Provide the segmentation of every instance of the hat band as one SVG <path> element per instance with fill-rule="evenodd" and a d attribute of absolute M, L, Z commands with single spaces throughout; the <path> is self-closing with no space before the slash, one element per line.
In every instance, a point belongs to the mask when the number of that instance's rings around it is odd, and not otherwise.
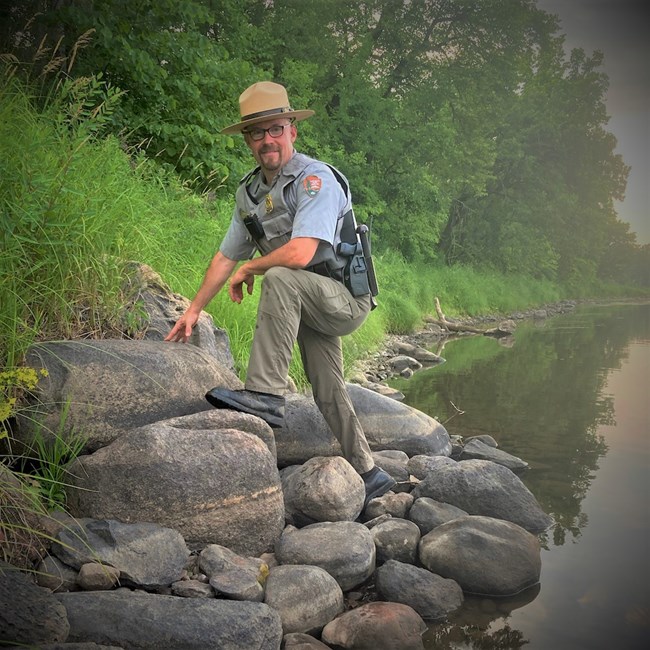
<path fill-rule="evenodd" d="M 246 121 L 254 119 L 261 117 L 273 115 L 280 114 L 293 111 L 290 107 L 282 107 L 284 108 L 271 109 L 254 113 L 249 114 L 241 117 L 241 122 Z"/>

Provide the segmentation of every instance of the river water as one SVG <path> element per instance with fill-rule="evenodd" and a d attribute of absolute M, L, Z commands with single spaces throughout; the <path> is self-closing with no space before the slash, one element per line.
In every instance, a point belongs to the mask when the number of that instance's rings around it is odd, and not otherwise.
<path fill-rule="evenodd" d="M 539 322 L 520 323 L 512 341 L 501 341 L 477 335 L 446 342 L 443 349 L 432 348 L 447 360 L 443 365 L 417 372 L 410 380 L 396 379 L 390 384 L 405 393 L 405 402 L 443 422 L 449 433 L 467 436 L 490 433 L 501 449 L 526 460 L 531 467 L 520 476 L 546 512 L 553 516 L 557 525 L 538 537 L 542 545 L 540 585 L 515 597 L 503 599 L 467 597 L 463 608 L 443 624 L 431 624 L 424 638 L 427 650 L 459 649 L 604 650 L 634 650 L 650 646 L 650 305 L 618 305 L 580 307 L 574 313 Z"/>

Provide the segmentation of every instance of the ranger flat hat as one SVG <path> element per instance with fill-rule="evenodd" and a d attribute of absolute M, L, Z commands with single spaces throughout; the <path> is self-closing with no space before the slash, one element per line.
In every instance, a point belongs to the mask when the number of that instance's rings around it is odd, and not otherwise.
<path fill-rule="evenodd" d="M 271 82 L 258 82 L 246 89 L 239 98 L 241 121 L 225 128 L 220 133 L 225 134 L 241 133 L 246 127 L 271 119 L 277 116 L 286 117 L 297 121 L 307 119 L 316 113 L 312 110 L 293 110 L 290 106 L 286 89 L 282 85 Z"/>

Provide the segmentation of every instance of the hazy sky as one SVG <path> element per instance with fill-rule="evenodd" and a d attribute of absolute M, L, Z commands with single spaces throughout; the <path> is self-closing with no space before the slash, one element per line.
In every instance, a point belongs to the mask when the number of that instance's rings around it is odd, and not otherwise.
<path fill-rule="evenodd" d="M 537 0 L 537 7 L 560 17 L 560 33 L 565 35 L 565 47 L 569 49 L 580 47 L 590 56 L 596 49 L 604 53 L 603 71 L 608 75 L 610 83 L 607 99 L 608 112 L 611 118 L 607 128 L 618 140 L 617 151 L 631 168 L 624 202 L 616 205 L 619 218 L 631 224 L 631 230 L 637 233 L 637 243 L 650 244 L 650 62 L 650 45 L 648 39 L 650 24 L 650 4 L 645 0 Z"/>

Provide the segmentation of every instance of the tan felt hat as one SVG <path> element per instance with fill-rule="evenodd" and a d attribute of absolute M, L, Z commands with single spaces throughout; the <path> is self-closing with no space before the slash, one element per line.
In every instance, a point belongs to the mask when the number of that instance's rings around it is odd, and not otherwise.
<path fill-rule="evenodd" d="M 297 121 L 307 119 L 316 113 L 312 110 L 294 110 L 290 107 L 286 90 L 282 85 L 271 82 L 258 82 L 246 89 L 239 98 L 241 121 L 225 128 L 220 133 L 225 134 L 241 133 L 246 127 L 271 119 L 276 116 L 286 117 Z"/>

